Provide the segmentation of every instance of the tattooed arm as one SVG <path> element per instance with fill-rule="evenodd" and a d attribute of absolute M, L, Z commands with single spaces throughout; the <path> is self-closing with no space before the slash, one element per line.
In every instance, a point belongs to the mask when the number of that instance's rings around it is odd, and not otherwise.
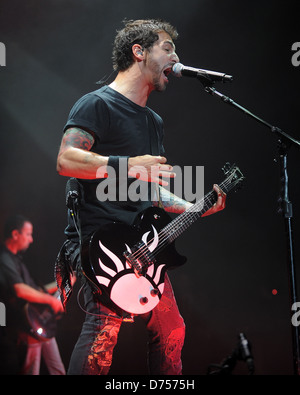
<path fill-rule="evenodd" d="M 166 189 L 160 186 L 159 188 L 160 200 L 162 204 L 164 209 L 168 212 L 178 213 L 179 214 L 183 212 L 193 205 L 193 204 L 185 200 L 178 197 L 170 192 Z M 202 217 L 210 215 L 222 210 L 225 208 L 226 194 L 220 189 L 218 185 L 214 184 L 213 188 L 216 192 L 218 196 L 217 202 L 207 211 L 202 215 Z M 154 201 L 154 205 L 158 206 L 158 201 Z"/>
<path fill-rule="evenodd" d="M 57 159 L 57 170 L 60 175 L 86 179 L 92 179 L 96 178 L 97 170 L 102 167 L 105 174 L 108 158 L 94 153 L 90 151 L 94 143 L 94 139 L 93 134 L 78 128 L 70 128 L 64 133 Z"/>
<path fill-rule="evenodd" d="M 193 205 L 193 204 L 185 200 L 180 198 L 172 193 L 166 189 L 162 187 L 159 187 L 158 190 L 159 195 L 159 200 L 158 202 L 157 196 L 156 195 L 156 200 L 153 202 L 155 206 L 158 206 L 159 202 L 159 201 L 162 205 L 165 211 L 180 214 Z M 157 193 L 157 188 L 156 191 Z"/>
<path fill-rule="evenodd" d="M 74 127 L 69 129 L 64 133 L 57 159 L 57 170 L 60 175 L 71 177 L 86 179 L 105 178 L 107 174 L 107 166 L 109 157 L 100 155 L 90 151 L 95 141 L 92 132 L 88 132 L 79 128 Z M 133 177 L 137 176 L 140 180 L 159 183 L 166 186 L 168 183 L 160 178 L 160 176 L 167 178 L 174 177 L 175 174 L 172 171 L 172 166 L 166 164 L 166 158 L 159 156 L 144 155 L 142 156 L 130 157 L 128 161 L 128 174 Z"/>

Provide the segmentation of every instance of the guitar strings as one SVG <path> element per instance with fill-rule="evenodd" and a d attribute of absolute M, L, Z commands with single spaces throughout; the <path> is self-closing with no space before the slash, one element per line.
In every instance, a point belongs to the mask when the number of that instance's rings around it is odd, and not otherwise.
<path fill-rule="evenodd" d="M 199 211 L 195 210 L 195 205 L 205 207 L 206 206 L 209 208 L 208 202 L 212 205 L 211 199 L 214 191 L 212 191 L 199 201 L 193 206 L 188 209 L 183 213 L 183 217 L 181 216 L 176 218 L 169 224 L 160 231 L 158 235 L 160 240 L 160 245 L 155 252 L 157 253 L 163 248 L 166 242 L 170 242 L 170 236 L 165 233 L 172 231 L 172 232 L 171 237 L 175 239 L 177 237 L 178 227 L 178 223 L 181 227 L 182 231 L 184 231 L 184 227 L 191 224 L 193 222 L 190 220 L 186 221 L 186 217 L 192 218 L 194 220 L 198 218 L 202 214 L 203 210 Z M 146 244 L 134 253 L 132 255 L 137 259 L 149 248 Z M 225 181 L 219 186 L 225 189 Z M 147 244 L 151 243 L 154 239 L 153 237 Z"/>
<path fill-rule="evenodd" d="M 181 216 L 178 217 L 173 221 L 161 230 L 161 231 L 158 235 L 160 236 L 167 231 L 169 232 L 172 230 L 172 226 L 175 229 L 171 235 L 171 238 L 168 234 L 160 240 L 160 246 L 156 250 L 156 255 L 164 246 L 165 242 L 171 242 L 181 233 L 197 219 L 203 213 L 207 211 L 206 207 L 209 208 L 212 206 L 211 198 L 213 198 L 213 202 L 215 202 L 214 192 L 213 190 L 193 206 L 185 211 L 183 217 Z M 221 189 L 224 189 L 226 193 L 235 186 L 240 180 L 236 180 L 232 184 L 232 180 L 234 176 L 233 172 L 227 179 L 220 184 Z M 137 257 L 141 256 L 148 247 L 146 246 L 142 247 L 133 254 Z M 195 210 L 195 205 L 203 205 L 204 210 Z M 178 230 L 178 223 L 179 222 L 180 227 Z M 153 239 L 146 243 L 149 244 Z M 176 226 L 173 225 L 176 223 Z"/>
<path fill-rule="evenodd" d="M 199 211 L 195 210 L 195 205 L 200 205 L 204 207 L 206 206 L 209 208 L 208 202 L 212 206 L 211 197 L 215 202 L 216 200 L 213 195 L 214 191 L 213 190 L 199 201 L 193 206 L 188 209 L 183 213 L 183 217 L 187 217 L 191 218 L 192 216 L 193 221 L 190 220 L 186 221 L 186 219 L 181 216 L 178 217 L 173 221 L 161 230 L 159 234 L 158 233 L 159 239 L 166 231 L 172 230 L 172 226 L 175 230 L 171 235 L 174 239 L 177 237 L 176 229 L 178 222 L 181 226 L 182 231 L 181 232 L 185 230 L 191 223 L 201 215 L 203 210 Z M 232 179 L 234 174 L 231 174 L 225 181 L 220 184 L 221 189 L 226 189 L 227 192 L 232 188 L 229 188 Z M 145 245 L 132 254 L 136 259 L 143 255 L 144 251 L 148 250 L 148 245 Z M 170 242 L 170 236 L 166 235 L 160 240 L 160 245 L 155 252 L 158 253 L 164 246 L 165 242 Z M 147 243 L 148 244 L 154 240 L 154 238 Z M 176 222 L 176 228 L 174 225 Z"/>
<path fill-rule="evenodd" d="M 174 240 L 183 232 L 210 207 L 212 206 L 211 202 L 211 198 L 213 198 L 213 190 L 205 198 L 199 201 L 193 206 L 187 210 L 183 214 L 185 215 L 176 218 L 173 222 L 164 227 L 159 234 L 159 237 L 163 236 L 160 241 L 160 245 L 155 251 L 156 254 L 160 252 L 164 248 L 166 244 L 171 242 Z M 195 210 L 195 205 L 202 207 L 202 210 Z M 167 232 L 172 232 L 169 236 Z"/>
<path fill-rule="evenodd" d="M 164 248 L 166 243 L 172 242 L 176 238 L 188 227 L 197 219 L 211 207 L 216 200 L 214 196 L 214 189 L 188 209 L 178 217 L 173 220 L 172 222 L 167 225 L 158 233 L 159 240 L 159 246 L 155 251 L 156 255 L 160 250 Z M 232 173 L 227 179 L 220 184 L 220 188 L 225 190 L 227 193 L 233 186 L 231 181 L 235 173 Z M 140 248 L 131 255 L 136 259 L 139 259 L 148 249 L 148 244 L 154 241 L 154 236 L 146 245 Z M 202 210 L 195 210 L 195 206 L 199 206 L 202 207 Z M 172 231 L 171 236 L 166 233 Z"/>

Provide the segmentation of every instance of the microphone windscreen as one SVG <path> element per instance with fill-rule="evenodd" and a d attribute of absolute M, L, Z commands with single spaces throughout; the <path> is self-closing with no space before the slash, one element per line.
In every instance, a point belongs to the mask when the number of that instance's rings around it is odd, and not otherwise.
<path fill-rule="evenodd" d="M 175 63 L 172 68 L 172 72 L 174 76 L 178 77 L 182 77 L 182 73 L 181 73 L 184 66 L 180 63 Z"/>

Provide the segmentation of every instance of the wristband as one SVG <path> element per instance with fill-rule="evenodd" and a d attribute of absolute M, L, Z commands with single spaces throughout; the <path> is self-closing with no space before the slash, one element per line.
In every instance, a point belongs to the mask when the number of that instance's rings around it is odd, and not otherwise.
<path fill-rule="evenodd" d="M 107 164 L 108 170 L 108 175 L 109 173 L 110 168 L 114 169 L 114 171 L 116 178 L 120 178 L 120 174 L 127 177 L 128 175 L 128 162 L 129 156 L 109 156 L 108 162 Z"/>

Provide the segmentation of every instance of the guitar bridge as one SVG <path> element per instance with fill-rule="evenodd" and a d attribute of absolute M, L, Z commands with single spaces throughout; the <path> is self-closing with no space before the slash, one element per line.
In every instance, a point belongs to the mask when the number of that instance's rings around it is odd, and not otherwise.
<path fill-rule="evenodd" d="M 123 255 L 126 259 L 128 263 L 133 269 L 135 274 L 138 278 L 145 275 L 150 265 L 155 263 L 156 261 L 153 255 L 144 242 L 140 241 L 142 242 L 137 243 L 132 249 L 132 253 L 127 251 L 123 253 Z"/>

